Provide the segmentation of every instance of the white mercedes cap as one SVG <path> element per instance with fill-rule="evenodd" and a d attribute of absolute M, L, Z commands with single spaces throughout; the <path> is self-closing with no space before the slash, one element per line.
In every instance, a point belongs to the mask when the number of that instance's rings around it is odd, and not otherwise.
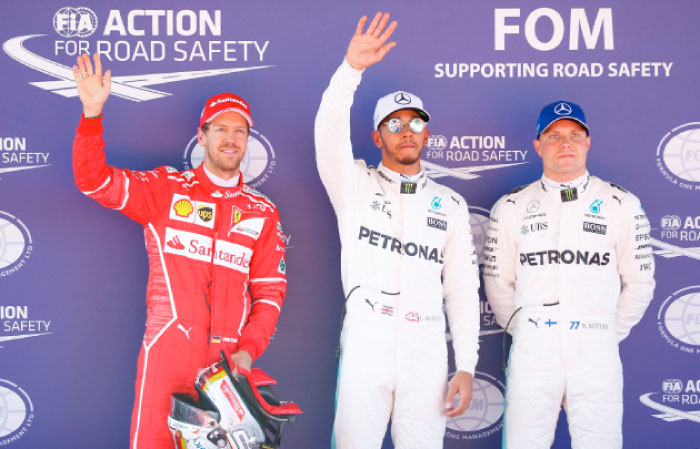
<path fill-rule="evenodd" d="M 396 91 L 380 98 L 377 102 L 374 113 L 374 129 L 377 130 L 381 122 L 389 115 L 396 111 L 406 109 L 416 110 L 425 122 L 429 122 L 430 116 L 428 112 L 424 110 L 423 103 L 421 99 L 416 95 L 405 91 Z"/>

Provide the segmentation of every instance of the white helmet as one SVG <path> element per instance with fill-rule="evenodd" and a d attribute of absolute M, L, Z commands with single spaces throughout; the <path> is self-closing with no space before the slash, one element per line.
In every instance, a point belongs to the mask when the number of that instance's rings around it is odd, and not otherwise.
<path fill-rule="evenodd" d="M 226 358 L 222 352 L 222 360 L 203 370 L 198 376 L 195 386 L 199 394 L 199 399 L 196 403 L 188 394 L 176 393 L 172 395 L 172 406 L 168 424 L 175 439 L 178 448 L 187 449 L 251 449 L 255 448 L 268 449 L 277 449 L 281 441 L 281 433 L 285 423 L 293 423 L 296 414 L 303 413 L 296 404 L 290 402 L 284 403 L 279 401 L 271 387 L 276 381 L 259 368 L 248 371 L 238 366 L 238 375 L 233 375 Z"/>

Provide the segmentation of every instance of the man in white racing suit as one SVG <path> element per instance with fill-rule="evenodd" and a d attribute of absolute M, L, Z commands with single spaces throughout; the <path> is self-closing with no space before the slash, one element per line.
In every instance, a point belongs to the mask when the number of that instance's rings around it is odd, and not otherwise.
<path fill-rule="evenodd" d="M 420 166 L 420 154 L 429 137 L 426 123 L 430 118 L 418 97 L 405 91 L 394 92 L 380 99 L 375 110 L 373 140 L 383 156 L 378 168 L 368 167 L 363 160 L 354 161 L 350 137 L 350 112 L 354 94 L 365 68 L 381 60 L 395 44 L 386 42 L 396 26 L 396 21 L 386 27 L 390 15 L 378 13 L 363 34 L 366 16 L 360 20 L 343 62 L 334 75 L 323 97 L 315 123 L 315 141 L 318 170 L 337 216 L 342 249 L 342 280 L 347 300 L 341 340 L 341 356 L 338 378 L 336 411 L 332 447 L 343 449 L 377 449 L 381 446 L 390 416 L 392 420 L 391 436 L 397 449 L 442 448 L 446 417 L 462 414 L 471 400 L 472 378 L 477 360 L 479 322 L 478 291 L 478 270 L 471 238 L 468 210 L 465 200 L 455 192 L 430 180 Z M 447 356 L 443 297 L 453 339 L 457 372 L 447 385 Z M 460 401 L 453 406 L 456 393 L 460 393 Z"/>
<path fill-rule="evenodd" d="M 517 188 L 500 199 L 492 209 L 485 252 L 484 283 L 489 302 L 499 322 L 513 337 L 508 368 L 503 448 L 549 448 L 553 442 L 555 429 L 562 402 L 566 409 L 573 448 L 622 448 L 623 377 L 618 344 L 640 320 L 652 297 L 655 284 L 649 222 L 637 197 L 621 187 L 590 175 L 586 168 L 586 158 L 590 143 L 589 131 L 583 111 L 574 103 L 559 100 L 544 107 L 539 117 L 534 146 L 543 161 L 543 177 L 534 183 Z"/>

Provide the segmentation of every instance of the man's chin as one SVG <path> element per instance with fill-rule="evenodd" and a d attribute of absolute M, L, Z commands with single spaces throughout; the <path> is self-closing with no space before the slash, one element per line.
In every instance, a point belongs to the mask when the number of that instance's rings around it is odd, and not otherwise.
<path fill-rule="evenodd" d="M 420 157 L 406 157 L 399 160 L 400 164 L 408 166 L 416 164 L 420 159 Z"/>

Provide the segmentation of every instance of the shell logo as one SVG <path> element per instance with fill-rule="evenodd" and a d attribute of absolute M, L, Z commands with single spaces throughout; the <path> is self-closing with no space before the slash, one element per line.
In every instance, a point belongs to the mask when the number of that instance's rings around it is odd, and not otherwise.
<path fill-rule="evenodd" d="M 188 217 L 194 211 L 192 204 L 189 200 L 184 200 L 184 199 L 176 202 L 173 206 L 173 208 L 177 215 L 181 217 Z"/>

